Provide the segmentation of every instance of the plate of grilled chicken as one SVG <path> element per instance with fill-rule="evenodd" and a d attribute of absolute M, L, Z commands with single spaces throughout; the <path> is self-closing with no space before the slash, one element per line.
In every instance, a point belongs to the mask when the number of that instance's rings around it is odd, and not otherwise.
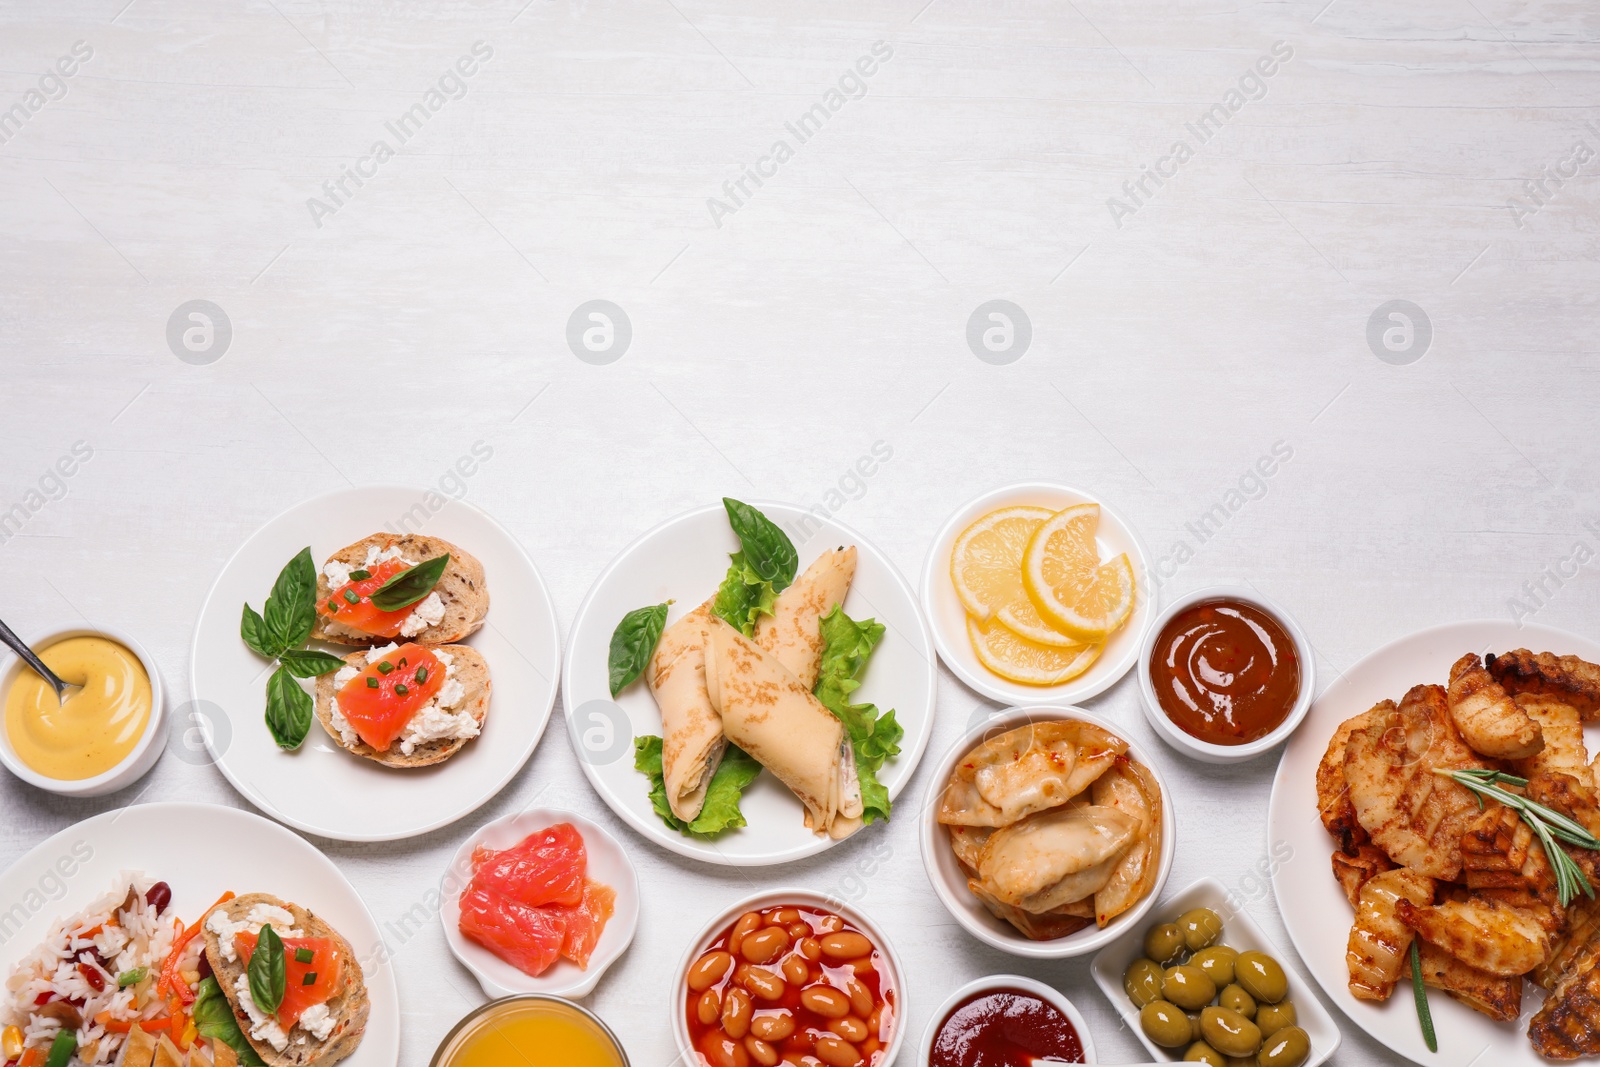
<path fill-rule="evenodd" d="M 1353 1021 L 1394 1052 L 1422 1064 L 1533 1064 L 1600 1056 L 1600 746 L 1600 643 L 1554 628 L 1477 620 L 1435 627 L 1388 644 L 1353 666 L 1321 695 L 1282 756 L 1270 801 L 1269 832 L 1275 855 L 1288 855 L 1273 875 L 1275 893 L 1291 938 L 1312 976 Z"/>

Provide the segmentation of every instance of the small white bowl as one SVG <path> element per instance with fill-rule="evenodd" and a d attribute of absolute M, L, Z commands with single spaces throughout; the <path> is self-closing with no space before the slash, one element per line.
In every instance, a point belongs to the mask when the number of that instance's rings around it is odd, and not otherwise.
<path fill-rule="evenodd" d="M 1314 651 L 1300 626 L 1287 611 L 1249 586 L 1219 585 L 1195 591 L 1177 599 L 1161 612 L 1145 636 L 1139 655 L 1138 679 L 1146 718 L 1166 743 L 1181 753 L 1199 761 L 1216 764 L 1238 763 L 1254 759 L 1285 741 L 1305 718 L 1310 709 L 1315 691 Z M 1236 600 L 1258 608 L 1278 621 L 1294 643 L 1300 672 L 1300 687 L 1297 699 L 1287 718 L 1269 734 L 1249 743 L 1230 746 L 1201 741 L 1179 728 L 1161 709 L 1151 678 L 1150 667 L 1155 645 L 1167 624 L 1180 612 L 1202 602 L 1223 599 Z"/>
<path fill-rule="evenodd" d="M 461 845 L 441 880 L 439 913 L 447 942 L 457 959 L 473 973 L 487 996 L 496 998 L 527 993 L 580 999 L 592 992 L 606 971 L 629 947 L 637 930 L 640 896 L 635 869 L 621 845 L 601 827 L 572 812 L 555 809 L 531 809 L 487 823 Z M 616 893 L 615 907 L 585 970 L 562 957 L 539 977 L 530 976 L 461 934 L 459 899 L 472 877 L 472 852 L 480 845 L 496 851 L 512 847 L 536 832 L 564 822 L 573 824 L 583 837 L 588 862 L 587 877 L 611 887 Z"/>
<path fill-rule="evenodd" d="M 705 1067 L 705 1057 L 694 1048 L 688 1028 L 685 1006 L 688 991 L 686 981 L 689 968 L 721 933 L 744 913 L 782 905 L 800 905 L 837 914 L 866 934 L 884 957 L 896 998 L 894 1030 L 877 1067 L 890 1067 L 905 1044 L 909 1018 L 907 981 L 903 964 L 882 930 L 856 908 L 812 890 L 796 887 L 765 891 L 745 898 L 723 910 L 710 920 L 689 943 L 670 982 L 669 1010 L 681 1062 L 689 1067 Z"/>
<path fill-rule="evenodd" d="M 62 796 L 75 797 L 99 796 L 128 787 L 152 769 L 166 748 L 167 732 L 164 686 L 155 662 L 143 646 L 124 631 L 113 627 L 63 626 L 36 633 L 27 638 L 27 644 L 36 651 L 68 638 L 83 636 L 105 637 L 122 645 L 134 654 L 144 669 L 150 683 L 152 707 L 145 729 L 131 752 L 113 768 L 93 777 L 70 781 L 51 778 L 29 768 L 13 749 L 4 725 L 0 722 L 0 762 L 18 778 L 33 786 Z M 32 670 L 18 657 L 7 650 L 5 660 L 0 660 L 0 707 L 5 700 L 13 683 L 22 672 Z"/>
<path fill-rule="evenodd" d="M 1139 1023 L 1139 1010 L 1125 992 L 1122 977 L 1128 966 L 1143 955 L 1143 938 L 1148 927 L 1159 921 L 1172 921 L 1188 910 L 1207 907 L 1222 917 L 1225 926 L 1217 942 L 1240 951 L 1254 950 L 1266 953 L 1282 966 L 1288 981 L 1288 998 L 1294 1004 L 1298 1025 L 1307 1032 L 1311 1051 L 1300 1067 L 1317 1067 L 1332 1056 L 1343 1039 L 1338 1025 L 1294 966 L 1292 957 L 1278 949 L 1266 936 L 1237 899 L 1216 879 L 1207 877 L 1192 884 L 1164 903 L 1159 918 L 1128 931 L 1128 935 L 1098 954 L 1090 966 L 1095 981 L 1130 1030 L 1136 1034 L 1155 1061 L 1181 1061 L 1182 1050 L 1165 1049 L 1148 1040 Z"/>
<path fill-rule="evenodd" d="M 1071 1002 L 1057 990 L 1037 980 L 1017 975 L 998 974 L 981 977 L 962 986 L 949 996 L 929 1020 L 921 1043 L 918 1064 L 931 1063 L 931 1053 L 940 1027 L 953 1010 L 962 1002 L 979 993 L 1015 989 L 1031 993 L 1060 1010 L 1069 1020 L 1077 1034 L 1083 1050 L 1083 1063 L 1092 1064 L 1098 1062 L 1086 1020 Z"/>
<path fill-rule="evenodd" d="M 949 518 L 934 539 L 923 569 L 920 595 L 941 661 L 965 684 L 982 695 L 1007 705 L 1042 703 L 1071 704 L 1094 697 L 1114 685 L 1137 661 L 1140 645 L 1156 614 L 1157 583 L 1150 579 L 1149 555 L 1134 528 L 1113 508 L 1082 490 L 1051 483 L 1022 483 L 993 490 L 966 503 Z M 1102 560 L 1126 552 L 1137 579 L 1135 603 L 1128 621 L 1110 637 L 1099 659 L 1083 675 L 1056 686 L 1034 686 L 1011 682 L 992 673 L 976 658 L 967 630 L 967 613 L 949 577 L 953 544 L 970 523 L 990 512 L 1008 506 L 1031 505 L 1057 510 L 1083 503 L 1097 503 L 1101 510 L 1096 542 Z"/>
<path fill-rule="evenodd" d="M 1162 840 L 1156 881 L 1144 898 L 1103 929 L 1092 926 L 1046 942 L 1029 939 L 1009 924 L 995 917 L 967 887 L 968 880 L 951 849 L 947 832 L 937 817 L 946 784 L 959 760 L 983 741 L 1029 723 L 1073 719 L 1093 724 L 1128 740 L 1125 732 L 1103 719 L 1075 707 L 1037 705 L 998 712 L 949 748 L 933 768 L 921 818 L 921 848 L 926 873 L 941 902 L 968 932 L 985 943 L 1013 955 L 1035 959 L 1057 959 L 1081 956 L 1098 950 L 1139 924 L 1161 893 L 1173 863 L 1177 825 L 1171 793 L 1158 766 L 1138 743 L 1129 739 L 1128 755 L 1150 769 L 1162 792 Z"/>

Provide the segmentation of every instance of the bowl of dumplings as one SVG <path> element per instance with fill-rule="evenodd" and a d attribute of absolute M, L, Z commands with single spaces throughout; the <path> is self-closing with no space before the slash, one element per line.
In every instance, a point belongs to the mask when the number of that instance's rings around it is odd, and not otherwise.
<path fill-rule="evenodd" d="M 921 846 L 927 875 L 944 905 L 969 933 L 993 947 L 1023 957 L 1053 960 L 1092 953 L 1136 926 L 1158 898 L 1173 861 L 1176 829 L 1169 795 L 1147 752 L 1105 721 L 1075 707 L 1033 706 L 1005 710 L 983 722 L 948 750 L 933 771 L 933 789 L 922 813 Z"/>

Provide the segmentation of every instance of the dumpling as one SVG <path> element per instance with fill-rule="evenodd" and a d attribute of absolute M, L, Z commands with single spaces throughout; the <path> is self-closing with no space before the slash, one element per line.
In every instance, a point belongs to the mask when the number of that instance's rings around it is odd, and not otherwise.
<path fill-rule="evenodd" d="M 1153 887 L 1159 866 L 1162 838 L 1162 805 L 1160 788 L 1151 771 L 1134 761 L 1123 759 L 1093 784 L 1091 792 L 1094 805 L 1111 807 L 1137 819 L 1139 824 L 1135 841 L 1117 862 L 1107 881 L 1094 895 L 1095 921 L 1101 928 L 1145 897 Z"/>
<path fill-rule="evenodd" d="M 1084 791 L 1127 750 L 1127 742 L 1096 726 L 1074 720 L 1027 724 L 977 746 L 957 765 L 943 797 L 938 821 L 947 825 L 1002 827 L 1063 804 Z"/>
<path fill-rule="evenodd" d="M 1091 806 L 1046 812 L 995 832 L 984 847 L 978 866 L 979 880 L 988 891 L 1003 902 L 1038 914 L 1090 896 L 1108 882 L 1116 862 L 1134 841 L 1140 824 L 1135 818 L 1112 807 Z"/>

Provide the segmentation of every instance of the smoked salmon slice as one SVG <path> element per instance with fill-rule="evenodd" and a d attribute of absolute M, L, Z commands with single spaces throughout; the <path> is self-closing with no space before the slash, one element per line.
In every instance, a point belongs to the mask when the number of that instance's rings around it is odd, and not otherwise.
<path fill-rule="evenodd" d="M 471 883 L 531 907 L 552 904 L 577 908 L 583 901 L 587 857 L 582 835 L 570 823 L 561 823 L 537 832 L 511 848 L 501 851 L 478 848 L 473 853 L 474 876 Z"/>
<path fill-rule="evenodd" d="M 285 1030 L 290 1030 L 308 1008 L 328 1001 L 340 988 L 343 962 L 341 950 L 332 939 L 283 937 L 283 944 L 286 968 L 285 991 L 274 1017 Z M 235 948 L 242 965 L 247 967 L 257 945 L 258 933 L 237 933 L 235 937 Z"/>
<path fill-rule="evenodd" d="M 371 596 L 396 574 L 408 569 L 407 565 L 398 559 L 389 559 L 377 564 L 366 572 L 369 577 L 352 581 L 332 590 L 330 597 L 318 603 L 318 613 L 352 629 L 365 633 L 392 638 L 399 635 L 403 624 L 415 608 L 414 604 L 395 611 L 383 611 L 372 603 Z"/>
<path fill-rule="evenodd" d="M 381 752 L 386 751 L 420 709 L 440 691 L 447 671 L 432 652 L 417 644 L 408 642 L 369 665 L 336 694 L 338 708 L 364 743 Z"/>
<path fill-rule="evenodd" d="M 540 975 L 556 961 L 566 940 L 566 922 L 559 909 L 526 906 L 473 883 L 460 899 L 460 929 L 462 934 L 525 973 L 534 976 Z"/>
<path fill-rule="evenodd" d="M 607 923 L 615 911 L 615 889 L 591 880 L 584 884 L 581 904 L 565 913 L 566 933 L 560 955 L 576 964 L 581 969 L 585 969 Z"/>

